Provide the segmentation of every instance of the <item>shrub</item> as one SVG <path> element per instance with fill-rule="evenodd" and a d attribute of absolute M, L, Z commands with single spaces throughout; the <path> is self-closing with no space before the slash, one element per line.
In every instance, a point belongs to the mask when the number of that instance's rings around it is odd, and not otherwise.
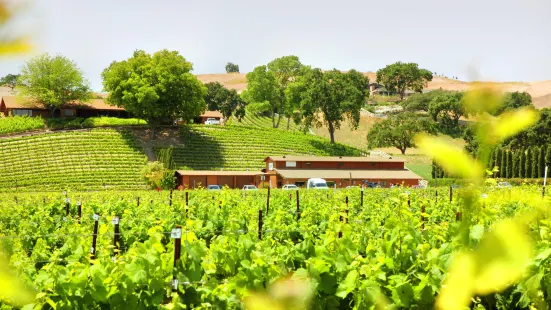
<path fill-rule="evenodd" d="M 44 128 L 44 120 L 39 117 L 17 116 L 6 117 L 0 118 L 0 134 L 5 134 L 21 132 L 32 130 L 40 129 Z"/>

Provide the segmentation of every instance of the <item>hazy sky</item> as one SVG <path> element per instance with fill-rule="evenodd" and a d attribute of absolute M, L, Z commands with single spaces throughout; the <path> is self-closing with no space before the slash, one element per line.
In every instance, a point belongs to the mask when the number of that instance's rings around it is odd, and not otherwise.
<path fill-rule="evenodd" d="M 299 56 L 303 63 L 326 69 L 336 68 L 344 70 L 353 68 L 362 71 L 374 71 L 394 61 L 418 62 L 421 67 L 450 76 L 457 76 L 461 79 L 477 79 L 507 81 L 530 81 L 551 79 L 551 0 L 403 0 L 325 1 L 281 0 L 273 1 L 217 0 L 195 1 L 155 0 L 36 0 L 30 9 L 26 10 L 16 26 L 21 31 L 31 30 L 38 48 L 36 53 L 62 54 L 76 61 L 96 90 L 102 90 L 100 73 L 114 60 L 122 60 L 130 57 L 136 48 L 152 52 L 165 48 L 178 51 L 194 64 L 194 73 L 223 73 L 226 62 L 230 61 L 240 65 L 241 72 L 250 72 L 255 66 L 264 64 L 277 57 L 291 54 Z M 17 72 L 27 57 L 0 59 L 0 75 Z"/>

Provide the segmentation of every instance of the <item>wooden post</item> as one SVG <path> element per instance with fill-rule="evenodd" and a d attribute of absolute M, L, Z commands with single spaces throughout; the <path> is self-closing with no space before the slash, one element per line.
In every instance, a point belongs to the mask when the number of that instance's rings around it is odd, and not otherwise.
<path fill-rule="evenodd" d="M 114 225 L 114 249 L 113 259 L 118 254 L 119 246 L 119 234 L 120 236 L 119 229 L 119 222 L 120 218 L 119 216 L 115 216 L 112 220 L 112 224 Z"/>
<path fill-rule="evenodd" d="M 140 198 L 138 195 L 137 200 L 137 207 L 141 206 L 140 205 Z"/>
<path fill-rule="evenodd" d="M 362 186 L 361 190 L 361 194 L 360 201 L 361 199 L 360 204 L 360 205 L 363 209 L 364 201 L 364 186 Z"/>
<path fill-rule="evenodd" d="M 338 238 L 342 238 L 342 227 L 338 234 Z M 342 213 L 339 217 L 339 220 L 342 224 L 343 222 L 343 218 Z"/>
<path fill-rule="evenodd" d="M 70 212 L 70 199 L 68 198 L 66 198 L 65 201 L 66 217 L 68 217 Z"/>
<path fill-rule="evenodd" d="M 171 188 L 170 192 L 169 205 L 170 206 L 172 206 L 172 199 L 173 195 L 173 191 Z"/>
<path fill-rule="evenodd" d="M 269 213 L 270 201 L 270 187 L 268 187 L 267 199 L 266 204 L 266 215 L 267 217 Z"/>
<path fill-rule="evenodd" d="M 177 266 L 177 262 L 180 260 L 181 254 L 181 232 L 182 234 L 181 226 L 179 226 L 179 225 L 175 227 L 177 228 L 172 230 L 171 235 L 172 238 L 175 239 L 174 246 L 174 268 L 175 270 Z M 173 273 L 172 288 L 172 292 L 177 292 L 178 286 L 178 282 L 176 278 L 175 273 Z"/>
<path fill-rule="evenodd" d="M 77 212 L 78 222 L 80 225 L 80 222 L 82 214 L 82 205 L 81 201 L 78 201 L 77 204 Z"/>
<path fill-rule="evenodd" d="M 222 202 L 220 199 L 218 202 L 219 209 L 221 210 L 223 208 L 221 206 Z"/>
<path fill-rule="evenodd" d="M 456 212 L 456 222 L 460 221 L 462 220 L 462 216 L 461 212 Z"/>
<path fill-rule="evenodd" d="M 435 195 L 435 201 L 437 204 L 438 200 L 438 191 L 436 188 Z"/>
<path fill-rule="evenodd" d="M 262 210 L 259 210 L 259 214 L 258 229 L 258 239 L 261 240 L 262 240 L 262 233 L 263 219 L 263 215 Z"/>
<path fill-rule="evenodd" d="M 300 201 L 299 192 L 297 189 L 296 194 L 296 205 L 297 221 L 301 220 L 300 219 Z"/>
<path fill-rule="evenodd" d="M 452 186 L 450 186 L 449 191 L 449 195 L 450 203 L 452 202 L 453 194 L 453 190 Z"/>
<path fill-rule="evenodd" d="M 424 204 L 421 208 L 421 220 L 422 224 L 421 226 L 421 230 L 424 230 L 425 226 L 425 219 L 423 214 L 425 213 L 425 208 Z"/>
<path fill-rule="evenodd" d="M 96 250 L 97 240 L 98 228 L 99 220 L 99 216 L 100 215 L 94 214 L 94 222 L 93 237 L 91 251 L 90 249 L 92 256 L 91 254 L 91 259 L 95 259 L 96 258 L 97 248 Z"/>
<path fill-rule="evenodd" d="M 185 196 L 185 202 L 186 206 L 188 206 L 189 196 L 189 192 L 186 191 Z"/>
<path fill-rule="evenodd" d="M 409 209 L 411 207 L 411 203 L 410 194 L 408 194 L 408 198 L 407 202 Z"/>

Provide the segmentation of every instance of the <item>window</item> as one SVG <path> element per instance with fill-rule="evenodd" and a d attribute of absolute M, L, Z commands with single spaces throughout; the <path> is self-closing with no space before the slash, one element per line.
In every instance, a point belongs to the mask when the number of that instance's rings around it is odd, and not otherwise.
<path fill-rule="evenodd" d="M 12 112 L 12 116 L 32 116 L 32 110 L 22 109 L 13 109 Z"/>
<path fill-rule="evenodd" d="M 288 161 L 286 163 L 286 167 L 296 167 L 296 162 L 292 162 Z"/>
<path fill-rule="evenodd" d="M 71 109 L 64 109 L 63 112 L 63 116 L 74 116 L 75 111 Z"/>

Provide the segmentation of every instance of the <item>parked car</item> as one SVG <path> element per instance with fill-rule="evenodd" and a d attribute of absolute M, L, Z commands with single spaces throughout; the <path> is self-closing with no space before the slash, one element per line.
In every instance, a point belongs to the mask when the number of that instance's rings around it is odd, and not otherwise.
<path fill-rule="evenodd" d="M 347 186 L 346 189 L 355 189 L 359 188 L 359 186 Z"/>
<path fill-rule="evenodd" d="M 209 190 L 217 191 L 221 190 L 221 186 L 217 185 L 208 185 L 207 188 Z"/>
<path fill-rule="evenodd" d="M 207 118 L 207 119 L 204 124 L 209 125 L 219 125 L 220 123 L 220 121 L 214 118 Z"/>
<path fill-rule="evenodd" d="M 308 180 L 307 185 L 307 189 L 328 189 L 328 187 L 327 183 L 324 179 L 318 178 L 312 178 Z"/>
<path fill-rule="evenodd" d="M 284 185 L 283 185 L 282 189 L 285 190 L 297 190 L 300 188 L 294 184 L 286 184 Z"/>
<path fill-rule="evenodd" d="M 249 190 L 258 190 L 258 188 L 254 185 L 244 185 L 242 189 L 246 191 Z"/>
<path fill-rule="evenodd" d="M 512 185 L 508 182 L 499 182 L 497 185 L 498 188 L 512 188 Z"/>
<path fill-rule="evenodd" d="M 369 188 L 380 188 L 381 186 L 376 182 L 367 182 L 366 187 Z"/>

